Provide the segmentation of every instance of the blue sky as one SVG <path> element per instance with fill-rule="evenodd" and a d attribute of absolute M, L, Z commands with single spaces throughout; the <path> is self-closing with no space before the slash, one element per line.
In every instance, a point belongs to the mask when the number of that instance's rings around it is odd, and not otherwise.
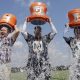
<path fill-rule="evenodd" d="M 22 26 L 26 17 L 30 15 L 29 10 L 29 6 L 31 2 L 38 1 L 45 2 L 47 4 L 48 10 L 47 15 L 51 17 L 53 22 L 54 23 L 56 28 L 57 28 L 58 33 L 54 38 L 54 39 L 49 45 L 49 52 L 50 60 L 53 66 L 54 65 L 58 65 L 63 64 L 67 65 L 70 64 L 71 58 L 71 51 L 69 47 L 65 42 L 63 39 L 64 26 L 66 22 L 68 22 L 67 12 L 72 9 L 76 8 L 80 8 L 80 1 L 78 0 L 0 0 L 0 16 L 6 13 L 11 13 L 15 15 L 16 15 L 17 19 L 17 24 L 18 28 L 22 28 Z M 28 48 L 26 43 L 24 39 L 21 34 L 20 34 L 15 44 L 14 45 L 12 57 L 12 66 L 22 66 L 26 65 L 27 58 L 28 52 Z M 43 32 L 43 34 L 46 34 L 50 32 L 51 31 L 50 27 L 48 23 L 46 23 L 46 24 L 42 26 Z M 33 33 L 33 31 L 34 25 L 29 24 L 28 26 L 28 30 L 32 35 Z M 71 35 L 71 31 L 70 33 L 67 35 Z M 70 30 L 72 31 L 71 28 Z"/>

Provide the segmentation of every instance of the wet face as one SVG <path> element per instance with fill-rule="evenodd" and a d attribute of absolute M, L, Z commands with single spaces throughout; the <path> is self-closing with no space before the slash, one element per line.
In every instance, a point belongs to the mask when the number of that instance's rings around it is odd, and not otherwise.
<path fill-rule="evenodd" d="M 41 28 L 39 27 L 35 27 L 34 32 L 35 36 L 39 36 L 40 35 L 41 37 Z"/>
<path fill-rule="evenodd" d="M 2 37 L 2 38 L 7 36 L 8 34 L 8 29 L 6 27 L 2 27 L 0 31 L 0 37 Z"/>
<path fill-rule="evenodd" d="M 75 38 L 76 37 L 80 39 L 80 27 L 78 27 L 74 29 Z"/>

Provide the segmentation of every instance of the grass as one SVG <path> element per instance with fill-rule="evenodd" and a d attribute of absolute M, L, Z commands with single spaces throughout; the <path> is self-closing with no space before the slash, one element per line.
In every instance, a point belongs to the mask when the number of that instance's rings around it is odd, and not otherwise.
<path fill-rule="evenodd" d="M 52 79 L 50 80 L 68 80 L 69 72 L 68 70 L 65 70 L 61 71 L 54 71 L 52 77 Z M 26 80 L 26 73 L 24 72 L 25 73 L 18 72 L 16 73 L 12 73 L 11 76 L 11 80 Z"/>
<path fill-rule="evenodd" d="M 53 74 L 53 76 L 52 80 L 68 80 L 69 75 L 69 71 L 68 70 L 64 70 L 62 71 L 55 71 Z"/>

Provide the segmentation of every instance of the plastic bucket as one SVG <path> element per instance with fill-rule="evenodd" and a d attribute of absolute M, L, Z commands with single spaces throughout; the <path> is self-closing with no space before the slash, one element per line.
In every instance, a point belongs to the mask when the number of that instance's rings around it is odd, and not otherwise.
<path fill-rule="evenodd" d="M 45 3 L 39 2 L 33 2 L 30 6 L 30 15 L 31 16 L 27 17 L 27 21 L 30 22 L 35 25 L 41 25 L 45 24 L 48 20 L 49 19 L 47 15 L 46 16 L 47 8 L 47 7 Z"/>
<path fill-rule="evenodd" d="M 80 26 L 80 9 L 74 9 L 68 12 L 69 23 L 69 26 L 72 28 Z"/>
<path fill-rule="evenodd" d="M 12 28 L 13 30 L 17 22 L 16 17 L 15 15 L 8 13 L 7 13 L 3 15 L 0 20 L 0 25 L 8 25 L 8 27 Z"/>

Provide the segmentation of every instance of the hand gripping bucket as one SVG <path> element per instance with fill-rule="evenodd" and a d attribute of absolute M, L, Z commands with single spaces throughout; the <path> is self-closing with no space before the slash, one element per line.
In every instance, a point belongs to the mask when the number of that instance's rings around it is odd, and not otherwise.
<path fill-rule="evenodd" d="M 28 18 L 27 16 L 27 21 L 30 22 L 35 25 L 42 25 L 46 23 L 49 19 L 47 15 L 46 16 L 47 8 L 47 7 L 45 3 L 39 2 L 33 2 L 30 6 L 30 12 L 31 14 Z"/>

